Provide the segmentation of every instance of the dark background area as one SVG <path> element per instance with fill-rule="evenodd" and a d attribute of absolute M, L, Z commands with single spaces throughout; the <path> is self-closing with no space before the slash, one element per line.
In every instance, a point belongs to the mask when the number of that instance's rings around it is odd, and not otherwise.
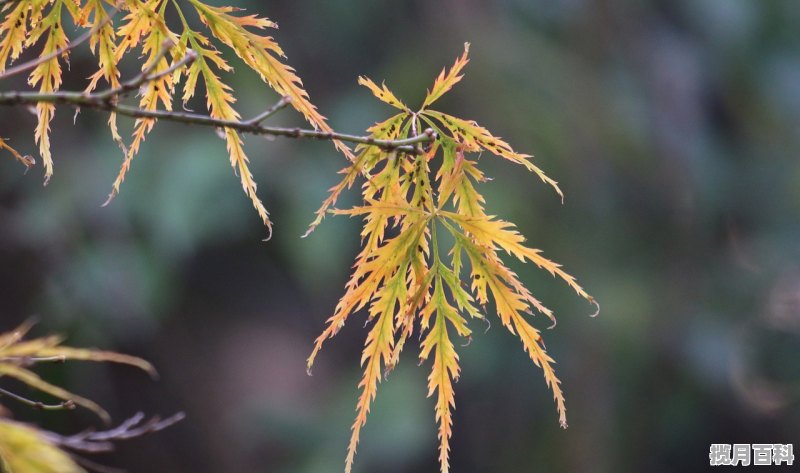
<path fill-rule="evenodd" d="M 412 1 L 236 2 L 281 24 L 275 35 L 321 111 L 338 131 L 359 133 L 391 112 L 355 82 L 360 73 L 387 84 L 410 105 L 418 104 L 442 66 L 451 65 L 466 40 L 473 44 L 465 78 L 437 107 L 482 124 L 534 159 L 566 192 L 565 204 L 533 175 L 485 154 L 480 163 L 494 180 L 481 186 L 490 212 L 517 223 L 532 245 L 565 266 L 603 306 L 599 317 L 567 287 L 530 265 L 511 264 L 535 295 L 556 311 L 560 324 L 544 334 L 566 394 L 570 428 L 560 430 L 550 392 L 518 341 L 497 324 L 460 351 L 462 364 L 451 456 L 453 472 L 643 472 L 704 471 L 710 443 L 800 443 L 800 188 L 800 3 L 793 1 L 707 0 L 649 1 Z M 356 401 L 360 351 L 366 332 L 358 316 L 322 351 L 312 377 L 306 376 L 305 359 L 341 293 L 359 244 L 359 220 L 329 217 L 308 239 L 299 238 L 345 161 L 328 143 L 246 138 L 259 191 L 275 222 L 274 238 L 264 244 L 265 232 L 228 163 L 224 143 L 212 130 L 159 123 L 148 137 L 117 199 L 101 209 L 122 158 L 99 113 L 84 110 L 72 126 L 73 111 L 61 109 L 51 127 L 56 176 L 43 188 L 40 166 L 25 175 L 13 159 L 0 158 L 0 331 L 35 315 L 41 320 L 36 333 L 63 332 L 71 344 L 119 350 L 145 357 L 159 368 L 159 381 L 126 367 L 74 363 L 41 372 L 107 407 L 118 422 L 138 411 L 166 415 L 182 409 L 189 417 L 170 430 L 120 446 L 117 453 L 92 459 L 136 472 L 334 472 L 342 469 Z M 438 471 L 433 401 L 425 397 L 428 365 L 417 367 L 414 347 L 380 389 L 359 448 L 355 471 L 390 473 Z M 238 107 L 245 117 L 265 109 L 278 98 L 239 62 L 232 59 Z M 0 109 L 0 131 L 18 150 L 35 155 L 34 117 L 24 109 Z M 62 434 L 97 423 L 87 412 L 37 413 L 14 407 L 17 418 L 39 422 Z M 82 89 L 95 66 L 85 46 L 75 53 L 64 89 Z M 294 112 L 282 112 L 274 124 L 301 124 Z M 357 202 L 352 192 L 339 205 Z"/>

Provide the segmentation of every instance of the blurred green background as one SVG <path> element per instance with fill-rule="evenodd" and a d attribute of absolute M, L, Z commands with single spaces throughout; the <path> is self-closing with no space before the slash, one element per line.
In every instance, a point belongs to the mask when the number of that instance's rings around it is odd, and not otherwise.
<path fill-rule="evenodd" d="M 556 312 L 560 324 L 544 334 L 566 393 L 570 428 L 560 430 L 551 395 L 518 341 L 497 325 L 461 350 L 462 377 L 456 388 L 457 407 L 451 457 L 453 472 L 643 472 L 704 471 L 710 443 L 800 443 L 800 65 L 800 2 L 735 0 L 618 1 L 461 0 L 396 2 L 359 0 L 319 1 L 236 2 L 281 24 L 276 34 L 315 102 L 338 131 L 359 133 L 391 111 L 355 83 L 359 73 L 382 80 L 411 105 L 418 104 L 442 66 L 452 64 L 466 40 L 473 44 L 466 77 L 438 108 L 479 122 L 535 160 L 565 190 L 565 204 L 534 176 L 485 154 L 480 163 L 494 180 L 482 186 L 490 212 L 517 223 L 532 245 L 565 266 L 603 306 L 599 318 L 566 287 L 530 265 L 513 265 L 534 293 Z M 99 113 L 83 110 L 73 127 L 73 111 L 62 108 L 52 125 L 56 176 L 43 189 L 40 166 L 23 176 L 20 164 L 0 158 L 0 329 L 6 330 L 34 315 L 41 320 L 37 333 L 64 332 L 72 344 L 116 349 L 145 357 L 159 367 L 159 382 L 126 367 L 74 364 L 42 372 L 106 406 L 119 421 L 139 410 L 164 416 L 185 409 L 189 418 L 167 431 L 120 446 L 116 453 L 92 459 L 136 472 L 278 472 L 323 473 L 341 471 L 357 396 L 358 362 L 365 332 L 357 317 L 325 348 L 311 377 L 306 376 L 305 358 L 340 296 L 359 243 L 359 220 L 331 217 L 308 239 L 299 238 L 345 161 L 327 143 L 246 138 L 254 173 L 276 226 L 270 243 L 228 163 L 224 144 L 212 130 L 159 123 L 147 139 L 116 201 L 101 209 L 122 158 Z M 358 450 L 357 472 L 438 472 L 433 402 L 425 397 L 428 365 L 417 367 L 413 349 L 380 389 Z M 239 62 L 233 59 L 239 110 L 246 116 L 260 112 L 277 98 Z M 0 131 L 21 152 L 37 155 L 33 139 L 34 117 L 25 110 L 2 109 Z M 15 415 L 67 434 L 96 421 L 86 412 L 37 413 L 18 408 Z M 85 47 L 74 54 L 64 89 L 82 89 L 95 66 Z M 283 112 L 273 124 L 301 124 L 294 112 Z M 22 88 L 21 80 L 8 80 L 2 89 Z M 352 192 L 339 205 L 357 202 Z"/>

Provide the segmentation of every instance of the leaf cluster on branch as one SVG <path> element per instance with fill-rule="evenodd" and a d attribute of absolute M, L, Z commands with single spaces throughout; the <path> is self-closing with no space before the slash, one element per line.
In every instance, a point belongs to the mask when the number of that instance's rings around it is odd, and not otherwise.
<path fill-rule="evenodd" d="M 85 468 L 98 471 L 109 471 L 105 468 L 76 454 L 112 451 L 116 441 L 126 440 L 162 430 L 183 419 L 183 412 L 162 420 L 158 416 L 145 421 L 144 415 L 139 413 L 114 428 L 104 431 L 89 430 L 70 436 L 64 436 L 10 419 L 4 406 L 0 404 L 0 471 L 10 473 L 85 473 Z M 44 363 L 62 363 L 68 360 L 121 363 L 137 367 L 155 377 L 157 373 L 151 364 L 140 358 L 113 352 L 64 346 L 62 337 L 55 335 L 32 339 L 25 339 L 33 324 L 29 321 L 9 332 L 0 334 L 0 382 L 10 379 L 62 401 L 54 404 L 33 400 L 0 386 L 0 399 L 5 398 L 39 410 L 73 409 L 79 406 L 94 412 L 106 425 L 111 423 L 110 415 L 95 402 L 72 393 L 43 379 L 32 370 L 35 366 Z"/>
<path fill-rule="evenodd" d="M 486 312 L 495 311 L 502 325 L 519 340 L 552 391 L 561 426 L 566 427 L 565 399 L 539 330 L 529 320 L 534 311 L 545 316 L 555 325 L 554 313 L 538 300 L 506 263 L 502 253 L 533 264 L 561 280 L 592 305 L 597 303 L 562 267 L 529 246 L 513 224 L 488 213 L 479 186 L 486 179 L 479 165 L 482 154 L 504 159 L 535 174 L 563 198 L 559 185 L 532 162 L 531 156 L 521 153 L 474 121 L 462 119 L 430 108 L 461 79 L 468 61 L 469 43 L 451 68 L 441 71 L 416 112 L 386 87 L 361 76 L 358 81 L 378 99 L 395 109 L 395 114 L 369 128 L 364 136 L 335 133 L 310 100 L 294 70 L 283 62 L 283 50 L 263 30 L 277 25 L 257 15 L 244 15 L 235 7 L 215 7 L 197 0 L 27 0 L 5 1 L 2 11 L 6 18 L 0 25 L 0 79 L 29 70 L 28 83 L 39 90 L 0 92 L 0 105 L 35 105 L 39 119 L 34 133 L 48 180 L 53 173 L 49 124 L 58 105 L 108 111 L 110 134 L 124 151 L 124 160 L 109 198 L 117 194 L 135 155 L 158 119 L 217 127 L 226 142 L 230 162 L 264 224 L 271 230 L 269 216 L 257 193 L 241 137 L 244 133 L 330 140 L 348 161 L 341 178 L 317 212 L 306 236 L 330 213 L 363 217 L 362 245 L 343 295 L 308 358 L 309 372 L 324 342 L 338 333 L 350 316 L 364 309 L 370 328 L 361 359 L 363 373 L 345 469 L 350 473 L 361 433 L 380 382 L 397 364 L 407 342 L 416 331 L 420 339 L 420 363 L 433 358 L 428 380 L 429 396 L 435 396 L 435 416 L 439 429 L 439 459 L 442 473 L 448 472 L 455 385 L 460 369 L 454 338 L 471 339 L 473 318 L 488 322 Z M 243 120 L 235 108 L 234 90 L 223 81 L 232 68 L 219 48 L 223 47 L 236 55 L 282 98 L 279 102 L 253 118 Z M 72 48 L 86 40 L 98 59 L 98 69 L 83 92 L 61 92 L 62 67 Z M 314 129 L 267 127 L 262 122 L 289 105 L 302 114 Z M 207 110 L 205 114 L 172 110 L 181 85 L 184 106 L 203 88 Z M 138 49 L 144 57 L 140 74 L 124 82 L 117 64 Z M 360 181 L 363 204 L 346 210 L 335 208 L 339 196 Z M 129 143 L 121 137 L 117 127 L 118 114 L 137 119 Z M 38 57 L 10 69 L 8 64 L 29 47 L 42 44 Z M 71 43 L 64 32 L 62 16 L 88 31 Z M 0 146 L 28 167 L 34 163 L 0 139 Z M 133 91 L 139 94 L 138 105 L 123 103 Z M 175 12 L 176 26 L 167 21 L 166 11 Z"/>
<path fill-rule="evenodd" d="M 502 325 L 518 337 L 534 363 L 541 368 L 554 397 L 561 426 L 567 427 L 565 400 L 539 331 L 526 318 L 534 309 L 555 323 L 553 312 L 536 299 L 501 258 L 501 251 L 542 268 L 569 285 L 578 295 L 596 305 L 594 299 L 558 264 L 542 256 L 540 251 L 523 245 L 525 240 L 512 224 L 486 213 L 484 199 L 475 186 L 486 180 L 477 163 L 482 151 L 525 167 L 562 195 L 558 185 L 530 161 L 531 156 L 515 152 L 510 145 L 476 123 L 433 110 L 429 107 L 463 78 L 462 70 L 468 62 L 469 43 L 450 70 L 440 72 L 419 110 L 413 111 L 386 87 L 363 77 L 358 80 L 378 98 L 399 112 L 369 129 L 376 139 L 405 139 L 424 127 L 437 140 L 413 154 L 359 145 L 355 162 L 341 171 L 345 176 L 319 210 L 316 224 L 332 207 L 343 190 L 353 185 L 357 175 L 367 176 L 362 186 L 363 205 L 344 210 L 332 209 L 333 214 L 363 217 L 362 246 L 345 292 L 308 359 L 309 371 L 324 342 L 338 333 L 352 314 L 367 307 L 367 323 L 372 323 L 361 358 L 364 373 L 359 386 L 361 390 L 346 461 L 346 473 L 351 471 L 362 427 L 364 426 L 379 383 L 397 364 L 407 340 L 418 330 L 421 342 L 420 363 L 434 357 L 428 380 L 429 396 L 436 395 L 435 417 L 439 425 L 439 457 L 442 473 L 449 471 L 449 440 L 452 434 L 452 411 L 455 405 L 453 383 L 458 379 L 460 368 L 452 334 L 470 341 L 469 319 L 486 319 L 481 310 L 492 300 Z M 447 232 L 453 246 L 443 249 L 438 233 Z M 468 273 L 472 284 L 463 284 L 462 275 Z"/>
<path fill-rule="evenodd" d="M 118 3 L 108 0 L 6 0 L 0 4 L 5 18 L 0 24 L 0 80 L 28 71 L 28 84 L 38 91 L 0 91 L 0 105 L 30 105 L 36 107 L 37 123 L 34 134 L 45 171 L 45 184 L 52 177 L 54 168 L 50 142 L 50 125 L 58 105 L 110 111 L 108 122 L 110 134 L 124 152 L 124 159 L 107 201 L 116 196 L 143 141 L 159 119 L 218 128 L 225 139 L 231 165 L 240 178 L 243 189 L 270 233 L 272 225 L 267 210 L 257 195 L 257 186 L 249 167 L 249 159 L 243 145 L 241 133 L 329 140 L 351 160 L 354 155 L 344 142 L 367 143 L 389 149 L 401 148 L 411 152 L 415 143 L 431 140 L 430 136 L 422 135 L 403 141 L 375 141 L 367 137 L 334 132 L 311 102 L 293 68 L 284 63 L 285 55 L 276 41 L 261 30 L 278 27 L 273 21 L 253 15 L 242 15 L 236 7 L 216 7 L 197 0 L 122 0 Z M 218 46 L 231 50 L 271 88 L 283 98 L 275 105 L 251 119 L 243 119 L 234 106 L 236 99 L 222 75 L 234 71 Z M 98 68 L 83 91 L 62 91 L 63 62 L 67 63 L 72 49 L 87 40 L 98 61 Z M 288 104 L 301 113 L 313 129 L 264 127 L 261 123 Z M 199 83 L 203 84 L 207 113 L 177 112 L 172 109 L 178 93 L 184 108 L 197 92 Z M 123 83 L 118 65 L 137 49 L 141 49 L 141 74 Z M 120 134 L 117 123 L 118 114 L 136 118 L 132 136 L 128 143 Z M 7 68 L 25 49 L 41 46 L 37 57 L 23 64 Z M 66 18 L 87 32 L 71 42 L 68 38 L 65 29 Z M 0 146 L 29 168 L 34 159 L 21 155 L 0 137 Z M 124 104 L 124 99 L 134 91 L 139 95 L 138 105 Z M 178 25 L 171 25 L 166 17 L 169 9 L 179 17 Z M 123 16 L 118 25 L 113 18 L 120 12 Z M 102 81 L 108 88 L 97 91 Z"/>

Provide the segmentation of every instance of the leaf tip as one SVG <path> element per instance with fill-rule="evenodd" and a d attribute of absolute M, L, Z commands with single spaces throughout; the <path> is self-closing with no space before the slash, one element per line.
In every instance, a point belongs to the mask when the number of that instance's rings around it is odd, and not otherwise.
<path fill-rule="evenodd" d="M 307 229 L 301 236 L 300 234 L 300 238 L 304 239 L 306 238 L 315 230 L 316 226 L 316 225 L 311 224 Z"/>
<path fill-rule="evenodd" d="M 597 317 L 600 313 L 601 309 L 600 305 L 594 298 L 590 297 L 589 302 L 593 305 L 595 306 L 596 311 L 588 316 L 592 318 L 593 318 Z"/>
<path fill-rule="evenodd" d="M 271 223 L 270 222 L 267 226 L 268 234 L 266 238 L 262 239 L 262 242 L 269 242 L 271 239 L 273 235 L 273 231 Z"/>
<path fill-rule="evenodd" d="M 112 190 L 109 194 L 106 200 L 102 203 L 100 207 L 103 208 L 108 206 L 116 196 L 119 193 L 115 190 Z"/>
<path fill-rule="evenodd" d="M 146 363 L 146 365 L 142 366 L 142 370 L 143 368 L 148 374 L 151 378 L 152 380 L 156 380 L 156 381 L 160 379 L 160 376 L 154 366 L 149 363 Z"/>

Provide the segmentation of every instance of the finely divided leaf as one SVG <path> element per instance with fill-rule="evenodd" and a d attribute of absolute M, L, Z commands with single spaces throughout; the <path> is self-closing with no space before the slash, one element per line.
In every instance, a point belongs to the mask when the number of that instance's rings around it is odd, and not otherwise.
<path fill-rule="evenodd" d="M 463 78 L 463 75 L 459 75 L 469 61 L 468 56 L 470 43 L 464 43 L 464 51 L 461 57 L 456 60 L 456 61 L 447 74 L 444 68 L 437 78 L 433 86 L 428 92 L 422 106 L 423 110 L 426 108 L 446 93 Z"/>
<path fill-rule="evenodd" d="M 408 107 L 393 94 L 383 82 L 380 87 L 367 77 L 361 76 L 358 79 L 358 83 L 370 89 L 374 96 L 383 102 L 403 111 L 409 112 Z"/>
<path fill-rule="evenodd" d="M 172 110 L 172 96 L 174 92 L 175 86 L 172 74 L 160 74 L 169 69 L 170 65 L 163 50 L 165 44 L 175 45 L 178 41 L 178 36 L 166 29 L 151 27 L 149 33 L 142 44 L 142 51 L 146 58 L 142 66 L 143 73 L 148 70 L 150 76 L 160 76 L 154 80 L 147 81 L 140 90 L 139 108 L 150 111 L 157 110 L 160 102 L 164 110 Z M 125 159 L 112 187 L 111 198 L 118 193 L 133 160 L 146 136 L 154 126 L 157 120 L 150 118 L 136 119 L 132 142 L 126 151 Z M 176 53 L 173 46 L 173 64 L 181 59 L 183 54 Z"/>
<path fill-rule="evenodd" d="M 441 125 L 450 132 L 452 137 L 457 141 L 471 147 L 484 149 L 495 155 L 524 166 L 528 170 L 534 172 L 544 182 L 551 186 L 563 200 L 563 194 L 556 181 L 550 178 L 538 167 L 529 160 L 532 156 L 515 152 L 508 143 L 499 138 L 494 136 L 485 128 L 479 125 L 474 121 L 457 118 L 437 111 L 426 110 L 422 112 L 429 117 L 438 120 Z"/>
<path fill-rule="evenodd" d="M 6 12 L 4 19 L 0 25 L 0 74 L 5 70 L 9 62 L 17 59 L 26 46 L 26 37 L 28 33 L 26 14 L 32 6 L 26 2 L 18 1 L 20 2 L 6 3 L 0 11 Z"/>
<path fill-rule="evenodd" d="M 580 296 L 595 302 L 560 265 L 542 257 L 539 250 L 528 248 L 514 225 L 488 214 L 478 186 L 485 178 L 476 159 L 467 156 L 483 150 L 524 166 L 560 192 L 556 183 L 530 162 L 530 156 L 515 152 L 510 145 L 474 122 L 426 109 L 463 78 L 461 71 L 468 61 L 468 43 L 464 53 L 449 71 L 444 69 L 428 92 L 421 111 L 414 113 L 382 83 L 381 87 L 365 77 L 358 78 L 380 100 L 402 111 L 369 129 L 374 138 L 404 139 L 415 135 L 424 123 L 437 133 L 437 140 L 414 153 L 387 151 L 367 146 L 358 147 L 358 159 L 342 172 L 345 176 L 322 206 L 313 225 L 318 224 L 326 212 L 363 218 L 362 245 L 344 294 L 315 344 L 308 361 L 309 370 L 325 341 L 335 335 L 353 314 L 368 306 L 367 320 L 374 324 L 368 335 L 361 362 L 365 369 L 360 385 L 361 392 L 346 461 L 346 472 L 350 473 L 361 431 L 380 382 L 381 368 L 386 376 L 399 361 L 400 355 L 416 326 L 420 331 L 421 362 L 433 356 L 433 363 L 428 380 L 429 397 L 435 395 L 435 419 L 438 425 L 440 472 L 449 472 L 449 450 L 455 402 L 453 384 L 459 375 L 458 358 L 450 331 L 469 341 L 472 332 L 467 323 L 473 318 L 486 319 L 476 305 L 492 307 L 503 325 L 519 338 L 535 365 L 542 368 L 546 384 L 552 390 L 561 426 L 566 426 L 565 400 L 553 368 L 554 361 L 545 351 L 540 332 L 526 319 L 535 309 L 555 323 L 555 315 L 536 298 L 500 257 L 503 251 L 524 261 L 530 261 L 571 286 Z M 342 191 L 351 187 L 359 176 L 363 176 L 362 204 L 348 209 L 331 209 Z M 444 242 L 437 237 L 437 228 L 445 228 L 450 235 L 449 262 L 442 257 Z M 472 283 L 467 284 L 460 278 L 466 266 Z"/>
<path fill-rule="evenodd" d="M 6 419 L 0 419 L 0 471 L 7 473 L 87 473 L 84 469 L 77 465 L 70 455 L 56 446 L 40 431 L 28 425 Z"/>
<path fill-rule="evenodd" d="M 61 10 L 64 0 L 56 0 L 48 15 L 36 24 L 26 41 L 28 46 L 36 43 L 41 37 L 45 36 L 45 44 L 39 56 L 41 58 L 49 56 L 66 47 L 68 41 L 61 24 L 62 14 Z M 55 111 L 55 105 L 48 103 L 39 103 L 37 107 L 38 120 L 35 132 L 35 140 L 39 144 L 39 148 L 45 170 L 45 185 L 53 174 L 53 163 L 50 149 L 49 126 Z M 40 93 L 47 94 L 58 90 L 62 82 L 62 70 L 57 56 L 41 62 L 31 73 L 27 82 L 32 86 L 39 86 Z M 62 54 L 66 58 L 68 53 Z"/>

